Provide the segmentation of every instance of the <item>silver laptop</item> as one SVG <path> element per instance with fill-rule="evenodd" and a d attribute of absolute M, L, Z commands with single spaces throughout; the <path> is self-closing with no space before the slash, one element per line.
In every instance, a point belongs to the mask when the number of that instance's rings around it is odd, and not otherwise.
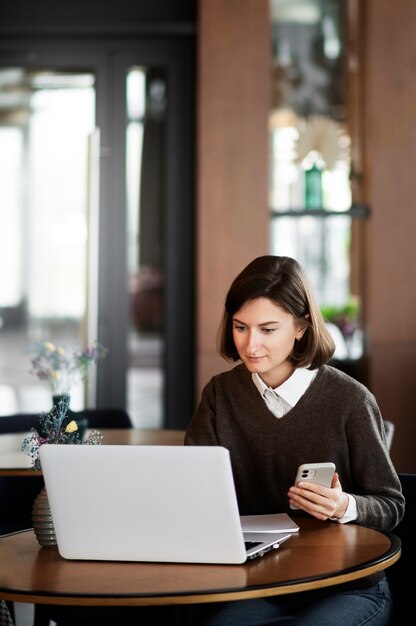
<path fill-rule="evenodd" d="M 241 525 L 232 472 L 229 451 L 223 447 L 207 446 L 61 445 L 47 444 L 40 447 L 40 458 L 60 555 L 66 559 L 239 564 L 275 548 L 290 537 L 291 533 L 243 533 Z"/>

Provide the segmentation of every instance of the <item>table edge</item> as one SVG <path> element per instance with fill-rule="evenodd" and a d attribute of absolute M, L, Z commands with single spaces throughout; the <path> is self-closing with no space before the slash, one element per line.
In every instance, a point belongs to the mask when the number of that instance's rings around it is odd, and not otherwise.
<path fill-rule="evenodd" d="M 8 592 L 0 588 L 0 598 L 10 601 L 48 605 L 71 606 L 144 606 L 181 605 L 248 599 L 283 595 L 332 586 L 356 580 L 375 573 L 385 570 L 399 560 L 401 553 L 401 541 L 397 536 L 388 531 L 379 531 L 390 539 L 390 548 L 383 554 L 369 564 L 365 562 L 360 565 L 333 576 L 328 574 L 318 577 L 301 579 L 293 583 L 259 586 L 239 591 L 216 590 L 202 593 L 201 592 L 163 595 L 120 595 L 114 596 L 102 595 L 63 595 L 55 596 L 50 593 L 17 592 Z"/>

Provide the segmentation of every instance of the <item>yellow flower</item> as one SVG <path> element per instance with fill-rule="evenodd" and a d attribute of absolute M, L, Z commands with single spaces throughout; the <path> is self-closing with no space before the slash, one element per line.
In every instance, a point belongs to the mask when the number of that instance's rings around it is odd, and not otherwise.
<path fill-rule="evenodd" d="M 51 373 L 52 378 L 56 380 L 60 380 L 59 379 L 61 375 L 60 372 L 56 370 L 52 370 Z"/>
<path fill-rule="evenodd" d="M 45 342 L 45 347 L 51 352 L 55 351 L 55 345 L 53 343 L 49 342 Z"/>
<path fill-rule="evenodd" d="M 78 426 L 75 420 L 71 420 L 73 421 L 69 422 L 65 429 L 65 432 L 70 433 L 74 432 L 78 430 Z"/>
<path fill-rule="evenodd" d="M 57 350 L 58 354 L 62 356 L 65 354 L 65 350 L 61 347 L 58 347 Z"/>

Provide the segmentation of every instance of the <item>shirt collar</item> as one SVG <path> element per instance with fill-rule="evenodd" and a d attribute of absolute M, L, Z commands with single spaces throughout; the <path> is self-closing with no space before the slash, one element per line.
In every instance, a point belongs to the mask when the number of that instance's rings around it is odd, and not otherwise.
<path fill-rule="evenodd" d="M 317 374 L 317 370 L 309 370 L 305 368 L 296 368 L 291 376 L 281 385 L 275 388 L 274 391 L 286 402 L 291 406 L 295 406 L 307 389 Z M 252 373 L 252 379 L 261 396 L 263 397 L 265 391 L 268 387 L 261 378 L 258 373 Z"/>

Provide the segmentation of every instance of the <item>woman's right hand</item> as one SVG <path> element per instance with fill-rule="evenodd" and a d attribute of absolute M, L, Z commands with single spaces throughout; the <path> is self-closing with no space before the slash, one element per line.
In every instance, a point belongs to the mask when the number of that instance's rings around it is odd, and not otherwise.
<path fill-rule="evenodd" d="M 289 500 L 289 504 L 306 512 L 318 519 L 322 520 L 342 518 L 346 511 L 348 506 L 348 494 L 343 492 L 338 473 L 336 471 L 332 480 L 331 487 L 325 487 L 316 483 L 305 481 L 301 481 L 291 487 L 288 492 Z"/>

